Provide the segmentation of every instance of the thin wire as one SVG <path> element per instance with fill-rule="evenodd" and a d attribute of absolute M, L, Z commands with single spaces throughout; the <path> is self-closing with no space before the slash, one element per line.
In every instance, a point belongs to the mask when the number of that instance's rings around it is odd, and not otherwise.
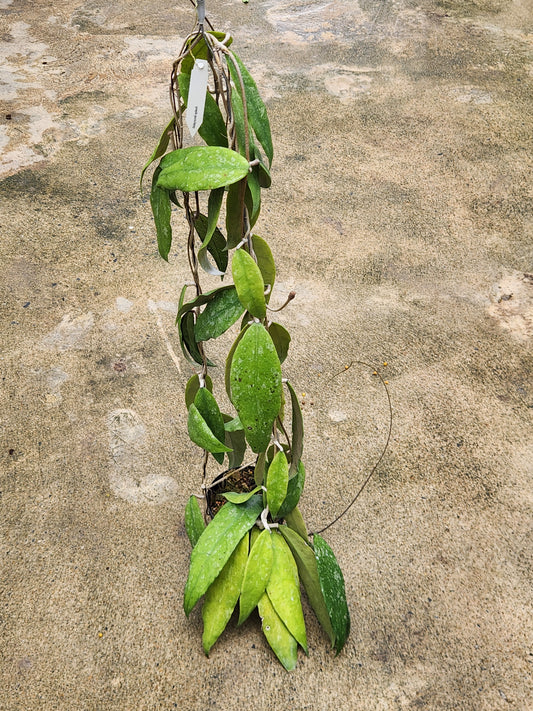
<path fill-rule="evenodd" d="M 357 500 L 364 490 L 383 459 L 388 448 L 390 441 L 392 432 L 393 416 L 392 404 L 389 391 L 386 382 L 378 370 L 368 363 L 361 361 L 352 361 L 344 370 L 332 376 L 331 380 L 341 374 L 347 371 L 353 364 L 359 364 L 372 369 L 374 373 L 378 376 L 385 390 L 387 398 L 389 411 L 389 423 L 388 432 L 385 444 L 381 454 L 368 475 L 352 500 L 344 510 L 332 521 L 324 527 L 317 531 L 310 534 L 311 535 L 321 534 L 340 520 L 349 510 Z"/>

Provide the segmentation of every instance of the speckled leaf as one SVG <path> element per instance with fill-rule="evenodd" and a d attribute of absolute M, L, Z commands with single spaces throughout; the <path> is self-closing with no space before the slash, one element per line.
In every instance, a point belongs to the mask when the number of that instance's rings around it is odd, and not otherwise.
<path fill-rule="evenodd" d="M 291 453 L 291 463 L 289 473 L 291 477 L 295 474 L 303 451 L 303 441 L 304 437 L 303 420 L 302 414 L 298 398 L 291 384 L 288 382 L 286 383 L 290 393 L 292 409 L 292 430 Z"/>
<path fill-rule="evenodd" d="M 289 473 L 289 468 L 287 458 L 284 452 L 278 451 L 268 469 L 266 485 L 267 493 L 266 491 L 267 504 L 273 518 L 276 518 L 281 505 L 286 498 Z"/>
<path fill-rule="evenodd" d="M 268 331 L 271 336 L 281 363 L 283 363 L 287 355 L 291 339 L 290 335 L 286 329 L 278 323 L 273 322 L 268 325 Z"/>
<path fill-rule="evenodd" d="M 167 154 L 161 161 L 162 171 L 158 178 L 157 185 L 168 190 L 180 190 L 184 192 L 192 192 L 202 190 L 209 190 L 233 184 L 240 180 L 248 174 L 249 166 L 248 161 L 234 150 L 217 146 L 193 146 L 186 148 L 178 149 Z"/>
<path fill-rule="evenodd" d="M 272 571 L 266 589 L 269 598 L 275 610 L 291 634 L 307 653 L 307 643 L 304 618 L 300 598 L 300 587 L 297 566 L 290 550 L 282 535 L 275 529 L 272 533 L 273 556 Z"/>
<path fill-rule="evenodd" d="M 230 380 L 231 398 L 243 425 L 246 438 L 253 451 L 257 453 L 266 450 L 270 441 L 272 426 L 281 406 L 281 368 L 274 345 L 266 329 L 259 322 L 250 325 L 238 343 L 232 358 L 230 369 Z"/>
<path fill-rule="evenodd" d="M 287 494 L 277 514 L 278 519 L 285 518 L 297 505 L 304 487 L 305 479 L 305 469 L 301 459 L 298 465 L 296 474 L 288 479 Z"/>
<path fill-rule="evenodd" d="M 255 317 L 259 319 L 265 318 L 266 312 L 266 306 L 264 294 L 264 286 L 262 274 L 257 264 L 251 256 L 243 249 L 237 249 L 233 256 L 232 263 L 232 275 L 239 299 L 244 308 Z"/>
<path fill-rule="evenodd" d="M 205 341 L 219 336 L 234 324 L 242 315 L 244 309 L 234 287 L 220 292 L 207 304 L 205 308 L 198 316 L 195 326 L 195 334 L 197 341 Z"/>
<path fill-rule="evenodd" d="M 204 626 L 202 639 L 204 652 L 207 656 L 211 648 L 224 630 L 228 623 L 239 598 L 244 571 L 248 556 L 248 534 L 245 534 L 235 549 L 217 577 L 207 590 L 202 608 L 202 615 Z"/>
<path fill-rule="evenodd" d="M 208 388 L 204 387 L 199 389 L 195 397 L 194 404 L 205 421 L 207 425 L 216 438 L 221 444 L 225 439 L 225 430 L 223 418 L 216 400 Z M 214 457 L 219 464 L 222 464 L 224 457 L 224 452 L 212 452 Z"/>
<path fill-rule="evenodd" d="M 161 169 L 159 166 L 154 172 L 150 197 L 150 202 L 153 214 L 156 230 L 159 255 L 167 262 L 172 240 L 171 215 L 171 204 L 168 190 L 162 188 L 157 185 L 157 182 L 161 173 Z"/>
<path fill-rule="evenodd" d="M 172 118 L 164 130 L 155 149 L 141 171 L 140 182 L 140 186 L 142 191 L 142 184 L 144 175 L 147 169 L 151 164 L 153 162 L 165 154 L 169 144 L 170 139 L 170 135 L 175 123 L 175 117 Z"/>
<path fill-rule="evenodd" d="M 258 609 L 262 622 L 262 630 L 270 646 L 286 670 L 291 671 L 296 667 L 297 661 L 297 642 L 288 630 L 276 612 L 267 594 L 265 592 L 260 599 L 258 605 Z"/>
<path fill-rule="evenodd" d="M 234 353 L 240 341 L 249 327 L 248 324 L 242 328 L 237 337 L 231 347 L 228 353 L 225 366 L 225 387 L 229 398 L 231 399 L 231 382 L 230 378 L 231 372 L 231 365 L 233 358 Z"/>
<path fill-rule="evenodd" d="M 200 388 L 200 382 L 199 375 L 195 373 L 188 381 L 185 388 L 185 402 L 187 410 L 193 402 L 197 392 Z M 211 393 L 213 390 L 213 385 L 211 377 L 208 375 L 206 375 L 205 380 L 205 386 Z"/>
<path fill-rule="evenodd" d="M 267 156 L 270 164 L 272 163 L 273 155 L 273 149 L 270 126 L 266 108 L 260 96 L 254 80 L 240 59 L 235 55 L 233 55 L 239 67 L 245 90 L 248 113 L 248 120 L 253 129 Z M 228 64 L 232 78 L 239 92 L 241 91 L 241 87 L 236 70 L 230 57 Z"/>
<path fill-rule="evenodd" d="M 272 534 L 267 528 L 256 537 L 250 551 L 244 574 L 239 605 L 240 611 L 238 624 L 240 625 L 245 621 L 256 606 L 264 593 L 271 574 L 273 559 Z"/>
<path fill-rule="evenodd" d="M 217 438 L 194 403 L 189 407 L 188 422 L 188 431 L 191 441 L 203 449 L 213 454 L 221 454 L 232 450 Z"/>
<path fill-rule="evenodd" d="M 184 607 L 187 617 L 195 605 L 219 574 L 237 545 L 254 524 L 262 510 L 262 497 L 256 495 L 243 504 L 238 505 L 228 502 L 221 508 L 202 534 L 191 554 L 191 562 L 184 597 Z"/>
<path fill-rule="evenodd" d="M 335 639 L 334 647 L 338 655 L 344 645 L 350 630 L 350 618 L 347 604 L 343 574 L 332 550 L 323 538 L 315 533 L 313 540 L 320 586 L 330 619 Z"/>
<path fill-rule="evenodd" d="M 192 495 L 187 502 L 185 510 L 185 528 L 192 547 L 194 548 L 205 528 L 205 522 L 199 506 L 197 496 Z"/>
<path fill-rule="evenodd" d="M 321 625 L 328 636 L 333 647 L 335 643 L 335 637 L 320 585 L 316 560 L 314 551 L 308 543 L 297 533 L 286 526 L 280 526 L 278 530 L 282 534 L 289 546 L 292 552 L 297 565 L 300 579 L 303 585 L 310 603 Z"/>

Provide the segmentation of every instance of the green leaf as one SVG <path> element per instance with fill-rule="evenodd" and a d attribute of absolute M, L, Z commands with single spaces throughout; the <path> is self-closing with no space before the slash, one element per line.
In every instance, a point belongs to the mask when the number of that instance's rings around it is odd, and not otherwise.
<path fill-rule="evenodd" d="M 150 197 L 150 202 L 156 227 L 158 247 L 159 255 L 166 261 L 168 261 L 168 255 L 171 247 L 172 239 L 171 216 L 171 204 L 168 190 L 158 187 L 157 182 L 161 172 L 161 168 L 159 166 L 154 172 Z"/>
<path fill-rule="evenodd" d="M 209 245 L 215 233 L 218 232 L 223 241 L 225 246 L 225 241 L 221 233 L 217 228 L 217 223 L 224 194 L 224 188 L 218 188 L 211 191 L 208 200 L 208 215 L 207 220 L 204 215 L 198 215 L 194 222 L 196 231 L 202 240 L 202 244 L 198 252 L 198 260 L 205 271 L 213 275 L 223 276 L 224 272 L 217 268 L 213 267 L 208 258 Z"/>
<path fill-rule="evenodd" d="M 142 169 L 140 179 L 140 187 L 142 192 L 142 184 L 144 175 L 147 169 L 151 164 L 153 162 L 165 154 L 169 144 L 170 139 L 170 135 L 175 123 L 175 118 L 174 115 L 165 128 L 154 151 Z"/>
<path fill-rule="evenodd" d="M 350 630 L 350 618 L 347 604 L 343 574 L 332 550 L 323 538 L 316 533 L 313 538 L 319 580 L 322 593 L 328 612 L 335 639 L 334 647 L 338 655 L 344 645 Z"/>
<path fill-rule="evenodd" d="M 251 549 L 246 565 L 242 583 L 239 607 L 240 611 L 238 625 L 241 625 L 249 616 L 258 603 L 264 593 L 271 574 L 273 559 L 272 534 L 269 529 L 265 529 L 256 537 Z"/>
<path fill-rule="evenodd" d="M 265 301 L 263 277 L 257 264 L 251 256 L 243 249 L 237 249 L 233 256 L 232 263 L 232 275 L 239 299 L 244 308 L 257 318 L 262 320 L 266 315 L 266 305 Z"/>
<path fill-rule="evenodd" d="M 248 174 L 249 168 L 248 161 L 237 152 L 224 147 L 214 146 L 193 146 L 186 148 L 178 149 L 165 155 L 161 162 L 162 171 L 158 179 L 157 185 L 168 190 L 180 190 L 184 192 L 191 192 L 203 190 L 210 190 L 232 184 L 239 181 Z"/>
<path fill-rule="evenodd" d="M 199 375 L 195 373 L 188 381 L 185 388 L 185 402 L 187 410 L 194 401 L 196 394 L 200 388 L 200 382 Z M 211 377 L 208 375 L 206 375 L 205 380 L 205 386 L 211 393 L 213 390 L 213 385 Z"/>
<path fill-rule="evenodd" d="M 234 353 L 238 345 L 244 334 L 247 330 L 249 326 L 247 325 L 242 328 L 234 342 L 231 347 L 228 353 L 225 366 L 225 388 L 229 398 L 231 399 L 231 385 L 230 381 L 231 369 L 231 365 L 233 358 Z"/>
<path fill-rule="evenodd" d="M 234 287 L 217 293 L 212 300 L 208 302 L 205 308 L 198 316 L 195 326 L 195 335 L 197 341 L 205 341 L 211 339 L 216 338 L 222 334 L 229 328 L 242 316 L 244 309 Z"/>
<path fill-rule="evenodd" d="M 269 467 L 267 475 L 266 490 L 267 504 L 273 518 L 277 517 L 280 508 L 287 495 L 287 491 L 289 472 L 289 468 L 286 455 L 283 451 L 278 451 Z"/>
<path fill-rule="evenodd" d="M 194 65 L 195 59 L 208 59 L 210 53 L 203 37 L 199 33 L 188 40 L 189 53 L 183 60 L 181 66 L 182 71 L 190 74 Z M 213 36 L 228 47 L 232 44 L 233 40 L 231 36 L 223 32 L 214 31 L 210 31 L 206 34 Z"/>
<path fill-rule="evenodd" d="M 189 362 L 202 365 L 203 361 L 194 334 L 194 315 L 192 311 L 188 311 L 184 313 L 179 322 L 179 330 L 180 344 L 184 355 Z"/>
<path fill-rule="evenodd" d="M 261 487 L 257 486 L 250 492 L 225 492 L 222 494 L 226 499 L 232 503 L 237 504 L 241 504 L 247 501 L 254 495 L 261 490 Z"/>
<path fill-rule="evenodd" d="M 198 130 L 198 133 L 208 146 L 218 146 L 227 147 L 228 143 L 227 138 L 227 134 L 225 122 L 218 105 L 216 101 L 210 93 L 206 91 L 206 98 L 202 123 Z M 187 105 L 190 81 L 190 72 L 187 73 L 182 70 L 178 78 L 180 93 L 186 107 Z"/>
<path fill-rule="evenodd" d="M 306 541 L 301 536 L 291 529 L 286 526 L 280 526 L 278 530 L 282 534 L 290 548 L 296 562 L 300 579 L 302 582 L 311 606 L 319 622 L 328 636 L 333 647 L 335 644 L 335 637 L 320 585 L 316 560 L 314 551 Z"/>
<path fill-rule="evenodd" d="M 207 249 L 214 260 L 217 268 L 221 275 L 225 274 L 228 264 L 228 252 L 226 246 L 226 241 L 221 231 L 217 228 L 208 244 Z M 210 265 L 204 254 L 198 256 L 200 264 L 205 271 L 209 271 Z"/>
<path fill-rule="evenodd" d="M 261 452 L 257 457 L 256 464 L 254 470 L 254 480 L 257 485 L 262 485 L 264 481 L 266 472 L 266 456 L 265 452 Z"/>
<path fill-rule="evenodd" d="M 261 190 L 258 178 L 258 166 L 254 166 L 248 176 L 245 198 L 245 203 L 248 209 L 249 217 L 250 227 L 254 226 L 259 216 L 261 207 Z"/>
<path fill-rule="evenodd" d="M 297 566 L 290 550 L 282 535 L 276 530 L 272 531 L 273 561 L 271 573 L 266 589 L 267 594 L 276 612 L 292 635 L 307 653 L 307 643 L 304 618 L 300 598 L 300 587 Z"/>
<path fill-rule="evenodd" d="M 240 506 L 227 502 L 218 512 L 202 534 L 191 554 L 191 562 L 184 597 L 184 607 L 187 617 L 196 604 L 219 574 L 238 544 L 246 533 L 255 523 L 262 510 L 262 497 L 256 496 Z"/>
<path fill-rule="evenodd" d="M 260 599 L 258 605 L 258 609 L 262 622 L 262 630 L 270 646 L 276 655 L 278 659 L 288 672 L 296 668 L 297 658 L 297 642 L 288 630 L 279 616 L 276 612 L 267 594 L 265 592 Z"/>
<path fill-rule="evenodd" d="M 264 451 L 268 447 L 274 421 L 280 410 L 282 390 L 281 381 L 281 369 L 274 345 L 266 329 L 258 322 L 249 326 L 235 348 L 230 367 L 230 379 L 231 399 L 243 425 L 246 438 L 253 451 L 257 453 Z"/>
<path fill-rule="evenodd" d="M 291 384 L 287 382 L 287 386 L 290 392 L 292 408 L 292 431 L 291 454 L 291 462 L 289 474 L 292 476 L 296 473 L 299 462 L 303 452 L 303 441 L 304 435 L 302 414 L 298 398 Z"/>
<path fill-rule="evenodd" d="M 246 187 L 242 182 L 233 184 L 229 187 L 226 200 L 226 224 L 227 246 L 228 250 L 237 246 L 242 240 L 244 236 L 244 199 Z"/>
<path fill-rule="evenodd" d="M 243 430 L 243 427 L 238 416 L 234 418 L 229 420 L 225 423 L 225 430 L 228 432 L 232 432 L 239 431 Z"/>
<path fill-rule="evenodd" d="M 270 126 L 267 113 L 266 107 L 261 98 L 254 80 L 240 59 L 234 54 L 235 59 L 239 67 L 245 90 L 249 122 L 253 128 L 258 140 L 262 146 L 269 160 L 269 166 L 272 162 L 273 156 L 273 149 Z M 238 91 L 241 92 L 241 86 L 231 57 L 228 57 L 228 64 L 232 78 Z"/>
<path fill-rule="evenodd" d="M 193 402 L 189 409 L 188 422 L 188 430 L 189 436 L 192 441 L 203 449 L 213 454 L 218 454 L 232 451 L 216 437 L 201 414 Z"/>
<path fill-rule="evenodd" d="M 192 495 L 187 502 L 185 510 L 185 528 L 192 547 L 193 549 L 205 528 L 205 522 L 199 506 L 197 496 Z"/>
<path fill-rule="evenodd" d="M 275 282 L 276 270 L 272 253 L 268 244 L 264 239 L 257 235 L 252 235 L 252 245 L 257 260 L 257 264 L 262 275 L 265 289 L 269 284 L 271 288 L 266 298 L 268 304 Z"/>
<path fill-rule="evenodd" d="M 217 577 L 207 590 L 202 608 L 202 615 L 204 626 L 202 639 L 204 652 L 206 656 L 227 625 L 239 598 L 241 586 L 248 555 L 248 536 L 246 532 Z"/>
<path fill-rule="evenodd" d="M 296 505 L 289 513 L 285 515 L 285 521 L 288 527 L 295 531 L 299 535 L 306 540 L 308 539 L 307 529 L 304 520 L 300 511 Z"/>
<path fill-rule="evenodd" d="M 287 494 L 277 514 L 278 519 L 285 518 L 297 505 L 304 487 L 305 479 L 305 469 L 301 459 L 298 464 L 297 471 L 288 481 Z"/>
<path fill-rule="evenodd" d="M 268 331 L 272 339 L 281 363 L 286 359 L 291 339 L 290 335 L 286 329 L 278 323 L 273 322 L 268 325 Z"/>
<path fill-rule="evenodd" d="M 210 391 L 205 387 L 199 389 L 195 397 L 194 404 L 198 411 L 205 421 L 207 425 L 220 444 L 225 441 L 225 430 L 223 418 L 216 400 Z M 213 452 L 213 456 L 219 464 L 222 464 L 224 457 L 224 452 Z"/>
<path fill-rule="evenodd" d="M 216 295 L 225 290 L 234 289 L 233 285 L 227 285 L 201 294 L 197 296 L 192 300 L 181 304 L 178 311 L 177 318 L 178 319 L 184 314 L 189 311 L 191 311 L 206 304 L 213 299 Z"/>
<path fill-rule="evenodd" d="M 233 431 L 226 431 L 225 436 L 225 441 L 227 445 L 231 447 L 233 451 L 228 454 L 228 466 L 230 469 L 239 467 L 243 461 L 247 446 L 244 431 L 241 429 Z"/>

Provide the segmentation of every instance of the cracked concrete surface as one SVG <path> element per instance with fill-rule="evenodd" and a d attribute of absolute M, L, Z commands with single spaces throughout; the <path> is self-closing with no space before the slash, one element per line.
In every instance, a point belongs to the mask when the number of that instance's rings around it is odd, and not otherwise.
<path fill-rule="evenodd" d="M 343 566 L 353 629 L 344 652 L 335 659 L 311 615 L 307 615 L 310 652 L 290 675 L 282 670 L 262 638 L 257 620 L 229 628 L 206 660 L 201 649 L 200 615 L 185 618 L 181 601 L 190 548 L 182 524 L 184 501 L 200 486 L 197 450 L 187 439 L 183 388 L 190 371 L 181 358 L 173 324 L 180 283 L 187 277 L 179 228 L 168 265 L 158 259 L 149 207 L 138 191 L 138 174 L 168 118 L 167 82 L 172 59 L 193 22 L 188 2 L 0 0 L 0 136 L 2 376 L 0 395 L 0 708 L 8 710 L 295 709 L 526 711 L 533 707 L 532 566 L 533 391 L 532 128 L 532 8 L 530 0 L 261 0 L 208 2 L 210 20 L 232 33 L 268 102 L 275 147 L 272 190 L 266 191 L 258 228 L 271 244 L 280 271 L 275 300 L 294 287 L 298 298 L 280 317 L 293 336 L 286 372 L 305 399 L 307 485 L 301 507 L 312 530 L 332 520 L 376 460 L 386 432 L 387 402 L 371 370 L 353 360 L 378 365 L 389 383 L 394 410 L 393 438 L 388 456 L 350 514 L 325 534 Z"/>

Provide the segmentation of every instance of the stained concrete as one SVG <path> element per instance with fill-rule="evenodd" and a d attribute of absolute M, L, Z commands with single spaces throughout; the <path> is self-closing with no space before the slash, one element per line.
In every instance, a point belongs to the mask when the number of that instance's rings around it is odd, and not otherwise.
<path fill-rule="evenodd" d="M 233 623 L 206 660 L 201 650 L 199 612 L 185 619 L 181 601 L 190 548 L 182 524 L 184 501 L 199 485 L 198 451 L 187 441 L 183 386 L 191 370 L 181 357 L 173 323 L 179 287 L 186 276 L 182 228 L 177 228 L 169 265 L 158 259 L 149 207 L 138 191 L 138 174 L 168 118 L 167 83 L 171 62 L 193 19 L 186 0 L 142 3 L 132 0 L 0 0 L 1 92 L 0 134 L 2 377 L 0 417 L 1 507 L 1 578 L 0 708 L 10 711 L 64 710 L 343 709 L 444 709 L 525 711 L 532 708 L 532 352 L 533 318 L 531 151 L 533 9 L 529 0 L 367 0 L 340 2 L 289 0 L 207 2 L 213 24 L 230 31 L 268 101 L 276 153 L 271 187 L 257 228 L 270 242 L 280 269 L 274 301 L 294 287 L 298 298 L 280 317 L 294 336 L 286 371 L 305 401 L 307 485 L 301 509 L 314 531 L 338 514 L 378 457 L 387 431 L 386 397 L 372 369 L 351 361 L 366 361 L 388 380 L 394 414 L 393 437 L 387 456 L 352 511 L 324 534 L 342 562 L 353 624 L 349 642 L 337 659 L 309 613 L 310 658 L 301 655 L 296 671 L 287 675 L 262 639 L 257 618 L 237 631 Z"/>

